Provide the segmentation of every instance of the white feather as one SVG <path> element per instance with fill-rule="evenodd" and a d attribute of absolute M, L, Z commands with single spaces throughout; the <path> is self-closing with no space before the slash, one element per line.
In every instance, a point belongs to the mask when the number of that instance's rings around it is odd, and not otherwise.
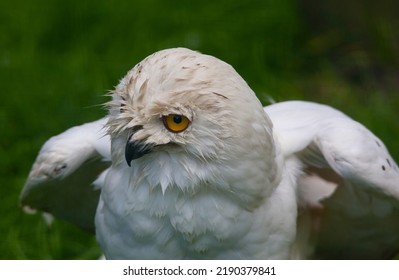
<path fill-rule="evenodd" d="M 399 250 L 399 243 L 399 173 L 398 168 L 382 141 L 362 125 L 340 112 L 328 106 L 309 102 L 291 101 L 274 104 L 264 108 L 274 123 L 274 128 L 286 157 L 296 156 L 303 162 L 306 173 L 298 179 L 300 212 L 297 235 L 299 239 L 296 247 L 300 247 L 302 252 L 296 252 L 296 257 L 311 256 L 317 258 L 390 258 Z M 308 243 L 312 248 L 306 247 L 303 243 Z"/>
<path fill-rule="evenodd" d="M 33 165 L 20 196 L 20 202 L 24 209 L 37 209 L 46 212 L 50 212 L 55 216 L 72 222 L 85 229 L 94 231 L 94 214 L 98 202 L 99 192 L 94 189 L 91 185 L 101 171 L 109 166 L 110 153 L 109 136 L 105 135 L 103 128 L 106 118 L 97 121 L 72 128 L 60 134 L 49 139 L 42 147 Z"/>

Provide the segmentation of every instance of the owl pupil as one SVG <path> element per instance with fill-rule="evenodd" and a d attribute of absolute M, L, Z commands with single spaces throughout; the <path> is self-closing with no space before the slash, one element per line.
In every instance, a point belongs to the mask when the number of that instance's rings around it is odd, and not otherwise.
<path fill-rule="evenodd" d="M 179 124 L 182 122 L 182 116 L 178 115 L 174 115 L 173 118 L 174 123 Z"/>

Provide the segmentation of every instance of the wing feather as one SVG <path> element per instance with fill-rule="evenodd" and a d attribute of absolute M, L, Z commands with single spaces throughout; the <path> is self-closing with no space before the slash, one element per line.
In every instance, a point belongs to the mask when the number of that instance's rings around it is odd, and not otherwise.
<path fill-rule="evenodd" d="M 399 251 L 399 171 L 397 165 L 389 153 L 383 142 L 365 127 L 339 111 L 327 106 L 310 102 L 295 101 L 272 104 L 264 109 L 273 121 L 275 132 L 281 144 L 285 157 L 298 157 L 304 165 L 303 173 L 298 182 L 299 215 L 298 224 L 298 237 L 302 243 L 308 243 L 311 247 L 299 246 L 307 257 L 320 258 L 341 258 L 374 259 L 389 258 Z"/>
<path fill-rule="evenodd" d="M 87 230 L 94 231 L 94 217 L 99 197 L 100 190 L 93 186 L 93 182 L 110 164 L 110 142 L 109 137 L 105 135 L 103 129 L 106 119 L 104 118 L 97 121 L 77 126 L 49 139 L 42 147 L 33 165 L 20 196 L 20 203 L 23 208 L 30 211 L 35 210 L 50 213 L 56 217 L 69 221 Z"/>

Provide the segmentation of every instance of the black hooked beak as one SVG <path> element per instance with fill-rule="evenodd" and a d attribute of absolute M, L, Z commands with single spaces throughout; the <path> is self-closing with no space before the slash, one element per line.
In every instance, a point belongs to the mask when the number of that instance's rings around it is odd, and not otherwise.
<path fill-rule="evenodd" d="M 141 125 L 139 126 L 134 126 L 132 132 L 128 138 L 127 141 L 125 148 L 125 158 L 128 165 L 131 166 L 131 161 L 135 159 L 137 159 L 143 156 L 148 153 L 150 153 L 155 146 L 155 144 L 151 143 L 147 143 L 143 140 L 139 140 L 131 141 L 132 136 L 138 131 L 144 128 Z"/>

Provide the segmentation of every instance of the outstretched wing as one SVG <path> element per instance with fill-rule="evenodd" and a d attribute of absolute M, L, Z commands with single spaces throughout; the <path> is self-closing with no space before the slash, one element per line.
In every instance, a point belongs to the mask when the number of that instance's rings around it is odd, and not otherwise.
<path fill-rule="evenodd" d="M 399 170 L 382 141 L 361 124 L 353 120 L 341 112 L 327 106 L 309 102 L 292 101 L 273 104 L 264 109 L 273 121 L 275 132 L 281 144 L 285 157 L 297 157 L 302 161 L 304 172 L 298 182 L 299 209 L 298 228 L 298 241 L 301 253 L 313 258 L 378 259 L 391 257 L 399 251 Z"/>
<path fill-rule="evenodd" d="M 77 126 L 49 139 L 42 147 L 33 165 L 20 196 L 20 204 L 27 211 L 37 210 L 48 213 L 73 223 L 84 229 L 94 231 L 94 218 L 100 192 L 93 184 L 96 179 L 110 164 L 110 141 L 108 136 L 104 134 L 103 128 L 106 122 L 104 118 L 97 121 Z"/>

